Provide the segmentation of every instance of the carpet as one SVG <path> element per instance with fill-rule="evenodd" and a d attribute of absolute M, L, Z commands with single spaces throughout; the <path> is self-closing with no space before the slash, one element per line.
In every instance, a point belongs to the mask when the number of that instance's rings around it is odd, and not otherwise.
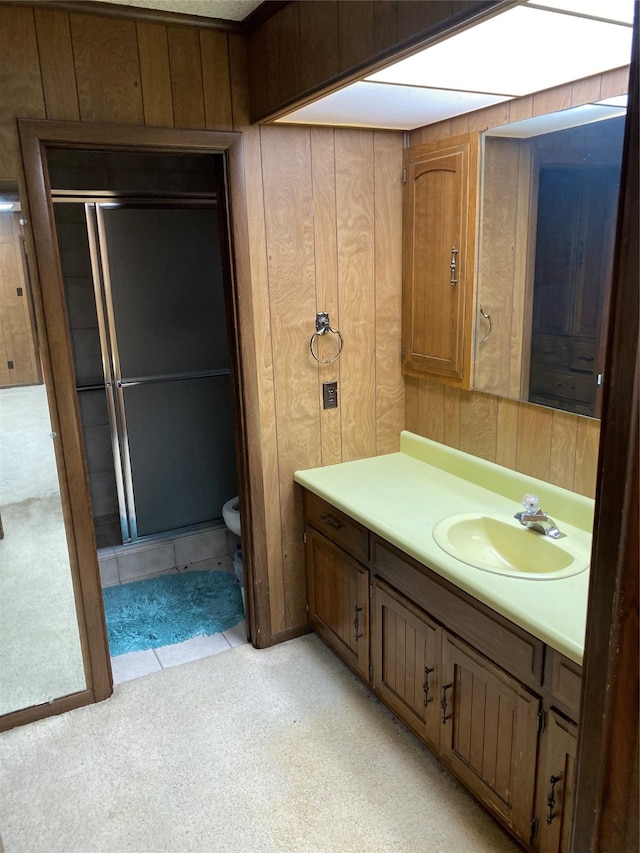
<path fill-rule="evenodd" d="M 108 700 L 0 734 L 0 830 L 6 853 L 518 853 L 520 849 L 427 750 L 313 634 L 259 651 L 246 642 L 225 652 L 119 684 Z"/>
<path fill-rule="evenodd" d="M 195 571 L 168 575 L 104 589 L 103 594 L 110 652 L 113 657 L 131 652 L 157 648 L 178 643 L 199 635 L 211 635 L 231 628 L 244 618 L 244 613 L 240 588 L 234 576 L 224 571 Z"/>

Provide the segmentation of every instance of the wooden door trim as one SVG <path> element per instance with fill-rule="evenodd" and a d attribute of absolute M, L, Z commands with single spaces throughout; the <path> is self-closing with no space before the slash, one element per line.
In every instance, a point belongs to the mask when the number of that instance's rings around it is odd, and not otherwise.
<path fill-rule="evenodd" d="M 259 454 L 259 406 L 251 316 L 249 249 L 241 133 L 231 132 L 197 131 L 115 125 L 18 119 L 18 125 L 27 193 L 27 217 L 31 224 L 29 238 L 33 252 L 33 284 L 39 309 L 40 341 L 50 390 L 53 426 L 61 438 L 59 468 L 78 617 L 87 684 L 83 704 L 108 698 L 112 691 L 112 679 L 94 532 L 91 517 L 78 407 L 74 389 L 72 353 L 67 333 L 63 283 L 57 247 L 46 161 L 46 147 L 124 149 L 163 153 L 225 153 L 227 165 L 228 210 L 231 228 L 229 252 L 232 274 L 233 310 L 236 323 L 235 368 L 240 381 L 240 439 L 245 460 L 238 473 L 245 479 L 241 491 L 245 496 L 243 538 L 249 621 L 252 636 L 270 638 L 271 630 L 268 600 L 264 495 L 261 485 L 261 460 Z M 23 712 L 21 723 L 38 718 L 38 706 Z M 66 710 L 70 699 L 61 700 L 60 712 Z"/>
<path fill-rule="evenodd" d="M 638 197 L 640 136 L 639 132 L 640 104 L 639 11 L 636 7 L 617 232 L 612 283 L 597 488 L 580 726 L 578 745 L 576 797 L 571 848 L 576 853 L 597 853 L 605 851 L 638 849 L 638 560 L 639 468 L 638 425 L 639 400 L 638 331 L 639 298 L 638 235 L 640 218 Z"/>

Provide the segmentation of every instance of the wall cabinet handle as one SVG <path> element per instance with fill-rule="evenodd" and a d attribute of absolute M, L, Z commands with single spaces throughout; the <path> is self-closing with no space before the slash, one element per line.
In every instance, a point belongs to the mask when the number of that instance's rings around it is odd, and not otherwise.
<path fill-rule="evenodd" d="M 555 793 L 555 786 L 560 780 L 559 776 L 552 775 L 550 778 L 550 783 L 551 787 L 547 801 L 549 812 L 546 818 L 547 823 L 549 826 L 557 815 L 552 812 L 556 804 Z"/>
<path fill-rule="evenodd" d="M 355 611 L 354 625 L 355 633 L 355 639 L 356 641 L 363 637 L 363 633 L 359 633 L 359 627 L 360 629 L 359 620 L 359 613 L 362 612 L 363 608 L 356 605 L 354 609 Z"/>
<path fill-rule="evenodd" d="M 433 668 L 429 668 L 428 666 L 425 666 L 424 671 L 424 681 L 423 685 L 424 697 L 424 705 L 426 706 L 433 701 L 433 697 L 429 697 L 429 692 L 430 688 L 429 681 L 429 675 L 433 672 Z"/>
<path fill-rule="evenodd" d="M 451 287 L 458 283 L 457 282 L 456 274 L 457 256 L 459 250 L 452 246 L 452 255 L 451 259 L 450 268 L 451 276 L 450 281 Z"/>
<path fill-rule="evenodd" d="M 443 686 L 442 691 L 441 710 L 442 708 L 442 719 L 441 717 L 442 724 L 446 724 L 447 720 L 451 718 L 452 714 L 447 714 L 448 704 L 447 696 L 447 692 L 454 684 L 450 683 Z"/>
<path fill-rule="evenodd" d="M 329 515 L 322 515 L 321 520 L 325 522 L 329 526 L 337 530 L 341 529 L 342 524 L 331 516 Z"/>

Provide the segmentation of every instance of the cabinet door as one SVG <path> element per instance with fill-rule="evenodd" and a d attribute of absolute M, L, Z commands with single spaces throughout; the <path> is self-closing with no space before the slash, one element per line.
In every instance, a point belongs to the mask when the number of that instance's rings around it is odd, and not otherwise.
<path fill-rule="evenodd" d="M 461 641 L 445 633 L 443 639 L 443 665 L 441 695 L 441 757 L 470 790 L 527 846 L 530 840 L 534 801 L 538 716 L 540 700 L 506 673 L 478 654 Z"/>
<path fill-rule="evenodd" d="M 552 710 L 548 715 L 539 775 L 537 816 L 538 834 L 536 849 L 543 853 L 568 853 L 569 847 L 574 786 L 577 732 L 577 726 Z"/>
<path fill-rule="evenodd" d="M 307 579 L 309 622 L 311 626 L 344 661 L 368 681 L 369 677 L 369 572 L 355 560 L 312 528 L 307 528 Z"/>
<path fill-rule="evenodd" d="M 453 383 L 469 387 L 470 375 L 472 305 L 474 289 L 475 245 L 477 205 L 478 134 L 466 135 L 406 149 L 404 160 L 406 179 L 403 206 L 403 368 L 405 374 L 418 376 L 434 374 L 446 378 Z"/>
<path fill-rule="evenodd" d="M 406 725 L 435 751 L 439 752 L 440 722 L 439 708 L 442 629 L 409 600 L 379 579 L 374 579 L 373 586 L 372 643 L 373 688 L 380 697 Z"/>

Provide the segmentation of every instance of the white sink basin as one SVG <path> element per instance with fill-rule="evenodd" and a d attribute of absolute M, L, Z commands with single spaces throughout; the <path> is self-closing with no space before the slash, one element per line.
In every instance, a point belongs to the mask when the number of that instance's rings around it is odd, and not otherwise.
<path fill-rule="evenodd" d="M 588 535 L 571 535 L 555 540 L 520 524 L 517 520 L 507 516 L 473 513 L 447 517 L 434 525 L 433 536 L 438 546 L 451 556 L 466 564 L 481 570 L 521 578 L 543 580 L 560 579 L 583 572 L 588 568 L 590 560 L 590 539 Z"/>

